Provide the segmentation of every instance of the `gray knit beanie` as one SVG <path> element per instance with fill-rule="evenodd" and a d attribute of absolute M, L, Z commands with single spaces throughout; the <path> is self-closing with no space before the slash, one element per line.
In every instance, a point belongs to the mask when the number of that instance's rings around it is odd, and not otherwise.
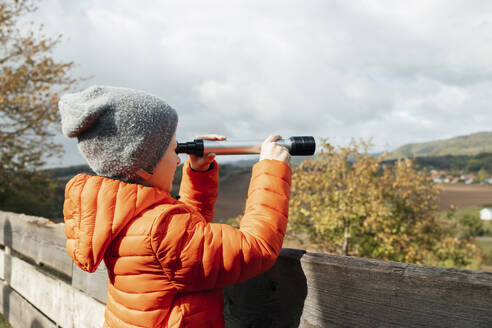
<path fill-rule="evenodd" d="M 151 174 L 165 152 L 176 130 L 178 118 L 176 111 L 161 99 L 145 92 L 131 89 L 105 86 L 93 86 L 81 92 L 70 94 L 66 94 L 60 99 L 59 104 L 63 133 L 68 137 L 78 139 L 78 148 L 84 156 L 92 170 L 99 175 L 127 181 L 132 181 L 136 179 L 136 172 L 142 169 Z"/>

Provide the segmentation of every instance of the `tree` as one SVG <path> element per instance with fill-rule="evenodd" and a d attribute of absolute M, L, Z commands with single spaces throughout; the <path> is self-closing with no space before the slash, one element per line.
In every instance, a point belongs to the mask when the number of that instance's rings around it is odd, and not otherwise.
<path fill-rule="evenodd" d="M 323 151 L 314 159 L 306 161 L 293 169 L 288 234 L 301 240 L 307 240 L 319 250 L 337 254 L 350 255 L 411 263 L 454 266 L 462 267 L 470 264 L 476 250 L 471 237 L 460 235 L 452 221 L 440 218 L 438 214 L 438 202 L 439 188 L 425 171 L 419 172 L 413 168 L 413 163 L 409 160 L 396 161 L 392 166 L 382 164 L 384 156 L 378 158 L 368 154 L 369 144 L 362 142 L 352 142 L 349 146 L 336 149 L 324 140 L 322 144 Z"/>
<path fill-rule="evenodd" d="M 490 174 L 483 168 L 479 170 L 475 178 L 474 177 L 474 182 L 477 183 L 481 183 L 483 182 L 490 177 Z"/>
<path fill-rule="evenodd" d="M 35 24 L 31 22 L 29 31 L 20 28 L 20 19 L 27 14 L 36 10 L 35 1 L 27 0 L 1 0 L 0 5 L 0 165 L 2 170 L 32 170 L 43 164 L 43 157 L 60 153 L 60 147 L 53 142 L 54 129 L 59 120 L 59 116 L 57 107 L 59 90 L 66 90 L 77 81 L 68 74 L 74 63 L 56 62 L 49 54 L 60 41 L 61 35 L 54 39 L 44 35 L 40 26 L 34 33 Z"/>
<path fill-rule="evenodd" d="M 36 169 L 43 165 L 46 157 L 61 154 L 61 147 L 55 143 L 53 138 L 55 129 L 59 124 L 59 116 L 57 107 L 59 91 L 67 90 L 77 82 L 70 75 L 70 70 L 73 66 L 73 62 L 58 62 L 49 54 L 61 40 L 60 35 L 53 39 L 43 34 L 42 26 L 38 26 L 32 22 L 22 25 L 26 15 L 36 10 L 36 0 L 0 0 L 0 206 L 12 192 L 29 185 L 30 180 Z"/>

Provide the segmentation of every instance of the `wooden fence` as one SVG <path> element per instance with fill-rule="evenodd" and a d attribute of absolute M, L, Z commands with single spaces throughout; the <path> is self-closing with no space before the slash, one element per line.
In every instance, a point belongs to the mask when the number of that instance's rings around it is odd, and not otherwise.
<path fill-rule="evenodd" d="M 492 273 L 432 267 L 332 255 L 309 253 L 299 250 L 283 249 L 278 261 L 272 269 L 260 276 L 244 283 L 224 288 L 225 314 L 227 327 L 468 327 L 492 327 Z M 102 327 L 107 279 L 104 263 L 94 274 L 86 273 L 73 264 L 65 249 L 64 224 L 50 224 L 46 219 L 0 211 L 0 245 L 4 246 L 0 251 L 0 279 L 4 281 L 0 297 L 0 310 L 14 328 L 65 327 Z"/>

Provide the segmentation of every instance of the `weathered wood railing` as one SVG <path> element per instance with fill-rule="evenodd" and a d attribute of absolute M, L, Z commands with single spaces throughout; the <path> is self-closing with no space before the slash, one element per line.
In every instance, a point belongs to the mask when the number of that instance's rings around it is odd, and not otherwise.
<path fill-rule="evenodd" d="M 492 273 L 422 266 L 349 257 L 310 253 L 298 250 L 284 249 L 274 267 L 263 275 L 244 283 L 228 287 L 224 291 L 225 308 L 224 313 L 228 327 L 492 327 Z M 4 283 L 0 297 L 0 310 L 14 327 L 102 327 L 107 278 L 103 263 L 96 273 L 89 274 L 77 268 L 65 252 L 64 224 L 48 224 L 45 219 L 0 211 L 0 244 L 4 246 L 0 253 L 0 278 Z"/>

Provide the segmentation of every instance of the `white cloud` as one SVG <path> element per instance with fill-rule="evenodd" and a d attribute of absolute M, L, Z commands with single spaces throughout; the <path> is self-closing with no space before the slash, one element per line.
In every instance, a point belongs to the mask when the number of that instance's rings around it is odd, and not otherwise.
<path fill-rule="evenodd" d="M 489 113 L 492 85 L 492 3 L 480 1 L 461 1 L 427 0 L 407 2 L 369 0 L 365 1 L 150 1 L 82 1 L 44 0 L 34 18 L 46 25 L 47 32 L 64 34 L 66 38 L 55 53 L 57 57 L 78 63 L 78 74 L 95 76 L 89 83 L 115 85 L 143 89 L 159 95 L 180 112 L 179 140 L 190 139 L 202 133 L 216 132 L 239 138 L 265 137 L 271 133 L 330 137 L 340 144 L 354 138 L 372 138 L 377 149 L 394 148 L 405 143 L 438 139 L 490 129 L 492 117 Z"/>

